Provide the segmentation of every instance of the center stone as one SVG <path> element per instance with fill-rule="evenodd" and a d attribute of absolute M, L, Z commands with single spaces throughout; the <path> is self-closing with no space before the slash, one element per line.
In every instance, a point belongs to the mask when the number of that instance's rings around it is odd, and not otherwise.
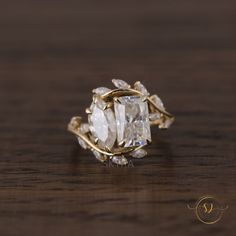
<path fill-rule="evenodd" d="M 114 107 L 116 119 L 117 131 L 117 140 L 119 145 L 123 145 L 125 147 L 129 147 L 146 145 L 149 140 L 151 143 L 151 136 L 149 118 L 148 104 L 139 96 L 126 96 L 120 97 L 114 102 Z"/>

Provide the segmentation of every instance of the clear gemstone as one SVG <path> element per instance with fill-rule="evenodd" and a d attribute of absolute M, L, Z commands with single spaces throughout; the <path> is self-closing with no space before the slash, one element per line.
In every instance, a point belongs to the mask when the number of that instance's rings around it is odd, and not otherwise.
<path fill-rule="evenodd" d="M 78 141 L 80 145 L 83 149 L 87 149 L 87 145 L 85 141 L 79 137 L 78 136 Z"/>
<path fill-rule="evenodd" d="M 92 150 L 93 153 L 97 160 L 99 160 L 101 162 L 105 162 L 107 159 L 108 158 L 104 155 L 103 155 L 97 151 L 96 150 Z"/>
<path fill-rule="evenodd" d="M 112 82 L 115 86 L 116 87 L 120 89 L 126 89 L 130 88 L 130 85 L 124 81 L 122 80 L 117 79 L 113 79 Z"/>
<path fill-rule="evenodd" d="M 134 85 L 134 89 L 138 90 L 139 91 L 145 95 L 148 96 L 150 95 L 147 90 L 145 86 L 139 81 L 137 81 Z"/>
<path fill-rule="evenodd" d="M 123 156 L 113 156 L 112 158 L 112 162 L 117 165 L 127 165 L 128 164 L 128 160 Z"/>
<path fill-rule="evenodd" d="M 71 120 L 69 125 L 71 125 L 69 126 L 75 129 L 77 129 L 79 126 L 81 122 L 82 118 L 80 117 L 73 117 Z"/>
<path fill-rule="evenodd" d="M 161 114 L 158 112 L 154 113 L 153 113 L 149 115 L 149 119 L 152 121 L 156 120 L 161 118 Z"/>
<path fill-rule="evenodd" d="M 142 158 L 146 156 L 147 155 L 147 151 L 143 149 L 139 149 L 137 150 L 136 150 L 129 154 L 133 157 L 136 158 Z"/>
<path fill-rule="evenodd" d="M 81 124 L 80 128 L 80 132 L 84 134 L 89 132 L 89 124 L 88 123 L 85 123 Z"/>
<path fill-rule="evenodd" d="M 90 108 L 89 106 L 90 113 L 87 114 L 93 113 L 92 112 L 93 108 L 94 110 L 95 103 L 91 103 Z"/>
<path fill-rule="evenodd" d="M 161 99 L 156 95 L 152 95 L 151 98 L 151 100 L 155 103 L 157 107 L 164 109 L 165 109 L 164 106 L 164 105 Z"/>
<path fill-rule="evenodd" d="M 94 102 L 91 108 L 93 110 L 96 104 L 99 108 L 104 109 L 105 108 L 107 104 L 106 103 L 104 100 L 102 100 L 100 96 L 95 96 L 94 98 Z"/>
<path fill-rule="evenodd" d="M 159 125 L 159 128 L 163 129 L 167 129 L 171 126 L 174 121 L 174 118 L 166 118 L 166 119 L 163 123 Z"/>
<path fill-rule="evenodd" d="M 100 95 L 103 95 L 111 91 L 111 89 L 104 87 L 100 87 L 95 89 L 94 88 L 93 93 Z"/>
<path fill-rule="evenodd" d="M 118 144 L 122 144 L 125 147 L 139 146 L 142 145 L 142 146 L 147 144 L 147 140 L 151 141 L 151 136 L 149 118 L 148 106 L 147 102 L 142 100 L 141 96 L 125 96 L 123 97 L 119 97 L 114 103 L 115 112 L 117 129 L 117 138 Z"/>
<path fill-rule="evenodd" d="M 103 147 L 105 147 L 112 148 L 115 142 L 116 138 L 116 126 L 114 114 L 111 109 L 108 109 L 104 110 L 99 107 L 96 104 L 93 109 L 92 114 L 89 116 L 90 130 L 93 135 L 99 139 L 99 145 Z"/>

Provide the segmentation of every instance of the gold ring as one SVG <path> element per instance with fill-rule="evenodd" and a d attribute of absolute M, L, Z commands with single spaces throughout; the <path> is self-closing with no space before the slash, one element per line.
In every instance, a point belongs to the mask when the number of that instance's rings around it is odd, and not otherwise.
<path fill-rule="evenodd" d="M 123 80 L 113 79 L 112 81 L 116 88 L 112 90 L 105 87 L 100 87 L 93 90 L 93 100 L 91 106 L 85 110 L 88 115 L 88 122 L 83 124 L 81 116 L 73 117 L 68 125 L 68 130 L 76 136 L 82 148 L 91 150 L 95 156 L 100 162 L 105 163 L 110 160 L 117 165 L 127 165 L 128 161 L 127 157 L 140 158 L 146 157 L 147 153 L 144 147 L 152 142 L 150 126 L 155 125 L 161 129 L 165 129 L 169 128 L 175 119 L 173 115 L 167 112 L 159 96 L 155 95 L 150 96 L 150 94 L 142 83 L 138 81 L 134 84 L 133 88 Z"/>

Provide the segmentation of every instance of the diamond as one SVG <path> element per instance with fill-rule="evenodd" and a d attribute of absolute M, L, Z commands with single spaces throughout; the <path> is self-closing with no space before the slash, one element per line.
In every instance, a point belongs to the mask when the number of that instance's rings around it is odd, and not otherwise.
<path fill-rule="evenodd" d="M 163 122 L 163 123 L 159 125 L 159 128 L 163 129 L 167 129 L 171 126 L 175 119 L 173 118 L 166 118 Z"/>
<path fill-rule="evenodd" d="M 101 87 L 94 89 L 93 92 L 94 93 L 101 96 L 102 95 L 103 95 L 111 91 L 111 89 L 104 87 Z"/>
<path fill-rule="evenodd" d="M 116 87 L 120 89 L 129 89 L 130 87 L 130 85 L 124 81 L 122 80 L 117 79 L 113 79 L 112 82 L 115 86 Z"/>
<path fill-rule="evenodd" d="M 152 113 L 149 115 L 149 119 L 152 121 L 154 121 L 161 118 L 161 114 L 158 112 L 154 113 Z"/>
<path fill-rule="evenodd" d="M 80 131 L 83 135 L 84 134 L 89 132 L 89 124 L 88 123 L 84 123 L 80 125 Z"/>
<path fill-rule="evenodd" d="M 139 91 L 145 95 L 148 96 L 150 95 L 145 86 L 139 81 L 137 81 L 134 85 L 134 89 L 138 90 Z"/>
<path fill-rule="evenodd" d="M 112 158 L 112 162 L 117 165 L 127 165 L 128 164 L 128 160 L 123 156 L 113 156 Z"/>
<path fill-rule="evenodd" d="M 100 98 L 102 97 L 95 95 L 94 98 L 94 102 L 91 104 L 90 109 L 93 110 L 96 104 L 100 109 L 105 109 L 106 105 L 107 105 L 105 101 Z"/>
<path fill-rule="evenodd" d="M 80 117 L 73 117 L 70 122 L 69 125 L 71 127 L 75 129 L 76 129 L 80 126 L 82 118 Z"/>
<path fill-rule="evenodd" d="M 92 111 L 92 114 L 89 116 L 90 130 L 93 135 L 98 138 L 99 142 L 99 145 L 103 147 L 112 148 L 115 142 L 116 138 L 116 126 L 114 114 L 111 109 L 102 110 L 97 104 L 95 104 Z"/>
<path fill-rule="evenodd" d="M 136 150 L 129 154 L 133 157 L 136 158 L 142 158 L 146 156 L 147 155 L 147 151 L 143 149 L 139 149 L 137 150 Z"/>
<path fill-rule="evenodd" d="M 151 99 L 155 104 L 156 106 L 160 108 L 165 109 L 164 106 L 164 105 L 161 99 L 156 95 L 152 95 L 151 98 Z"/>
<path fill-rule="evenodd" d="M 78 141 L 80 145 L 83 149 L 87 149 L 87 145 L 85 141 L 79 137 L 78 136 Z"/>
<path fill-rule="evenodd" d="M 103 155 L 97 151 L 96 150 L 92 150 L 93 153 L 97 160 L 99 160 L 101 162 L 105 162 L 107 159 L 108 158 L 104 155 Z"/>
<path fill-rule="evenodd" d="M 116 118 L 117 132 L 117 138 L 118 144 L 122 144 L 125 147 L 142 146 L 147 144 L 147 141 L 151 141 L 151 136 L 149 118 L 148 106 L 147 102 L 142 100 L 141 96 L 126 96 L 122 97 L 119 97 L 114 103 L 115 114 Z"/>

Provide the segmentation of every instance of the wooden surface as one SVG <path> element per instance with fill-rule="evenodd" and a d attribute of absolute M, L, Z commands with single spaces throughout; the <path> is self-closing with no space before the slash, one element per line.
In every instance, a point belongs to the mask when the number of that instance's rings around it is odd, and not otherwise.
<path fill-rule="evenodd" d="M 236 202 L 235 173 L 236 164 L 235 153 L 236 113 L 235 109 L 236 61 L 235 1 L 206 0 L 202 1 L 131 1 L 45 1 L 1 1 L 0 14 L 0 205 L 0 236 L 98 235 L 235 235 Z M 176 115 L 177 119 L 172 128 L 166 132 L 153 129 L 153 143 L 149 150 L 150 154 L 148 158 L 134 162 L 134 168 L 107 168 L 98 163 L 89 152 L 80 149 L 74 137 L 66 131 L 67 124 L 72 116 L 82 114 L 91 101 L 91 90 L 97 86 L 112 86 L 110 81 L 113 77 L 122 78 L 132 83 L 137 80 L 143 81 L 150 91 L 160 95 L 169 111 Z M 210 227 L 198 222 L 193 212 L 187 209 L 187 204 L 195 202 L 198 198 L 205 195 L 213 195 L 229 206 L 220 222 Z"/>

